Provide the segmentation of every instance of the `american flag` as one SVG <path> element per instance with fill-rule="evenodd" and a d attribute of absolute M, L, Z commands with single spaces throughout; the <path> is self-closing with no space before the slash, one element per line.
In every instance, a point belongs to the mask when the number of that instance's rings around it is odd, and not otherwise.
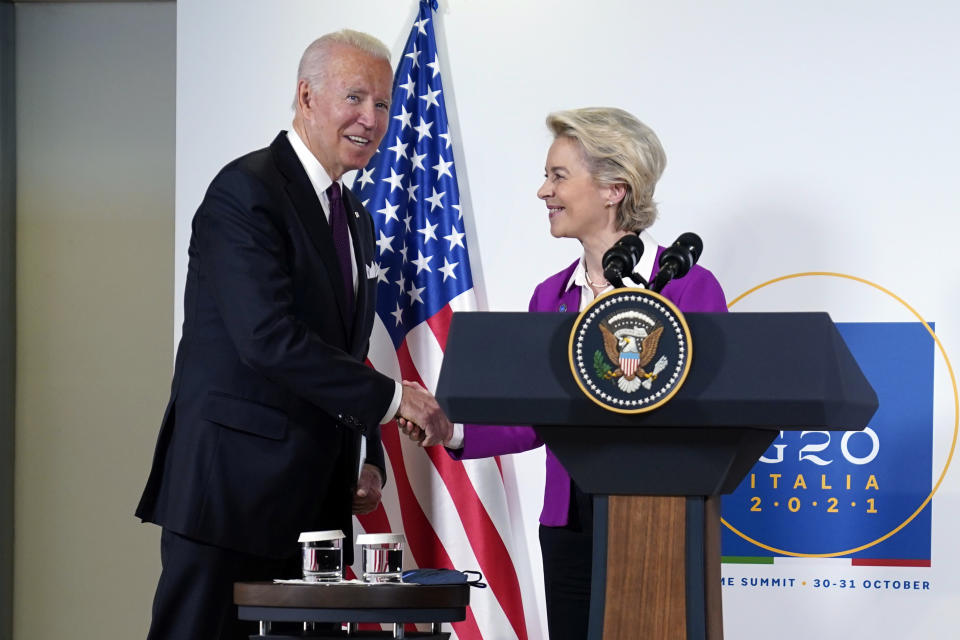
<path fill-rule="evenodd" d="M 379 149 L 367 167 L 358 172 L 353 188 L 375 220 L 377 248 L 378 303 L 369 359 L 372 366 L 395 379 L 414 380 L 435 391 L 452 313 L 476 308 L 453 152 L 454 144 L 448 124 L 433 25 L 435 2 L 423 0 L 395 74 L 390 125 Z M 507 493 L 498 459 L 453 462 L 441 446 L 421 449 L 407 439 L 393 424 L 383 426 L 382 437 L 389 467 L 383 502 L 375 512 L 358 518 L 360 528 L 369 533 L 405 532 L 407 544 L 405 567 L 480 569 L 489 589 L 472 589 L 466 621 L 453 624 L 453 631 L 460 640 L 528 638 L 519 570 L 526 571 L 526 558 L 514 558 Z"/>

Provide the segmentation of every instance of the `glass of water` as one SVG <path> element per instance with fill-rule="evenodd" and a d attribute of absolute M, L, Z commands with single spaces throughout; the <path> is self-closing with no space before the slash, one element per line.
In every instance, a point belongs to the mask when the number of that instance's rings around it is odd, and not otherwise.
<path fill-rule="evenodd" d="M 342 580 L 343 550 L 342 546 L 344 535 L 341 530 L 330 530 L 326 531 L 304 532 L 299 536 L 299 541 L 302 547 L 302 567 L 304 580 L 310 582 L 337 582 Z"/>
<path fill-rule="evenodd" d="M 357 543 L 361 548 L 361 567 L 363 580 L 368 583 L 401 582 L 403 556 L 403 550 L 405 539 L 403 534 L 362 534 L 357 536 Z"/>

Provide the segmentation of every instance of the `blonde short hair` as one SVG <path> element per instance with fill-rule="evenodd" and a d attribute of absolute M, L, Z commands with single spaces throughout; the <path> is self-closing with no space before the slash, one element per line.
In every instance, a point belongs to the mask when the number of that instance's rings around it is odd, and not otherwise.
<path fill-rule="evenodd" d="M 666 157 L 660 142 L 655 133 L 631 114 L 619 108 L 598 107 L 560 111 L 549 114 L 545 122 L 556 138 L 562 136 L 577 141 L 591 175 L 600 185 L 622 184 L 626 185 L 626 194 L 617 209 L 616 221 L 618 230 L 638 232 L 652 225 L 658 213 L 653 197 L 655 186 L 666 165 Z"/>
<path fill-rule="evenodd" d="M 390 51 L 383 42 L 371 35 L 361 32 L 348 29 L 344 29 L 339 31 L 326 34 L 318 38 L 307 47 L 301 57 L 298 68 L 297 81 L 306 80 L 311 89 L 316 90 L 320 88 L 324 82 L 329 65 L 329 59 L 332 52 L 337 46 L 349 46 L 364 52 L 376 58 L 383 59 L 390 65 Z M 296 95 L 293 106 L 296 107 Z"/>

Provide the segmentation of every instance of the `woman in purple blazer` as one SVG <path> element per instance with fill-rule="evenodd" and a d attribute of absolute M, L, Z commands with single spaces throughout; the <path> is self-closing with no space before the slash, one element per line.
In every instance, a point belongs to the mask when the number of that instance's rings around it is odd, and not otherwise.
<path fill-rule="evenodd" d="M 577 313 L 599 295 L 613 288 L 603 277 L 602 256 L 624 233 L 637 232 L 645 248 L 635 273 L 650 281 L 655 277 L 660 254 L 663 250 L 647 231 L 658 214 L 653 198 L 655 185 L 665 167 L 666 157 L 655 133 L 629 113 L 616 108 L 589 108 L 552 113 L 546 122 L 555 137 L 546 157 L 545 180 L 536 195 L 546 203 L 551 235 L 578 239 L 584 248 L 582 257 L 536 286 L 528 310 Z M 540 536 L 547 602 L 548 623 L 551 640 L 567 638 L 581 640 L 586 637 L 589 613 L 592 536 L 592 501 L 578 489 L 553 453 L 547 448 L 544 506 L 540 518 Z M 445 444 L 456 459 L 486 457 L 528 451 L 544 444 L 532 427 L 456 425 L 453 438 Z M 667 284 L 661 293 L 685 312 L 726 312 L 724 293 L 713 274 L 697 265 L 684 277 Z M 420 438 L 413 428 L 405 427 L 414 439 Z"/>

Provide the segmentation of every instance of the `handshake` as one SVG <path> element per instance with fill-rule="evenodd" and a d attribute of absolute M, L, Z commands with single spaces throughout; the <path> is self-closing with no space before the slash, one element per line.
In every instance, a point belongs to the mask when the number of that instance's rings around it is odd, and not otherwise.
<path fill-rule="evenodd" d="M 448 419 L 432 394 L 416 382 L 403 381 L 401 402 L 397 414 L 397 423 L 400 429 L 412 440 L 418 443 L 420 447 L 425 447 L 448 442 L 453 434 L 453 426 Z"/>

